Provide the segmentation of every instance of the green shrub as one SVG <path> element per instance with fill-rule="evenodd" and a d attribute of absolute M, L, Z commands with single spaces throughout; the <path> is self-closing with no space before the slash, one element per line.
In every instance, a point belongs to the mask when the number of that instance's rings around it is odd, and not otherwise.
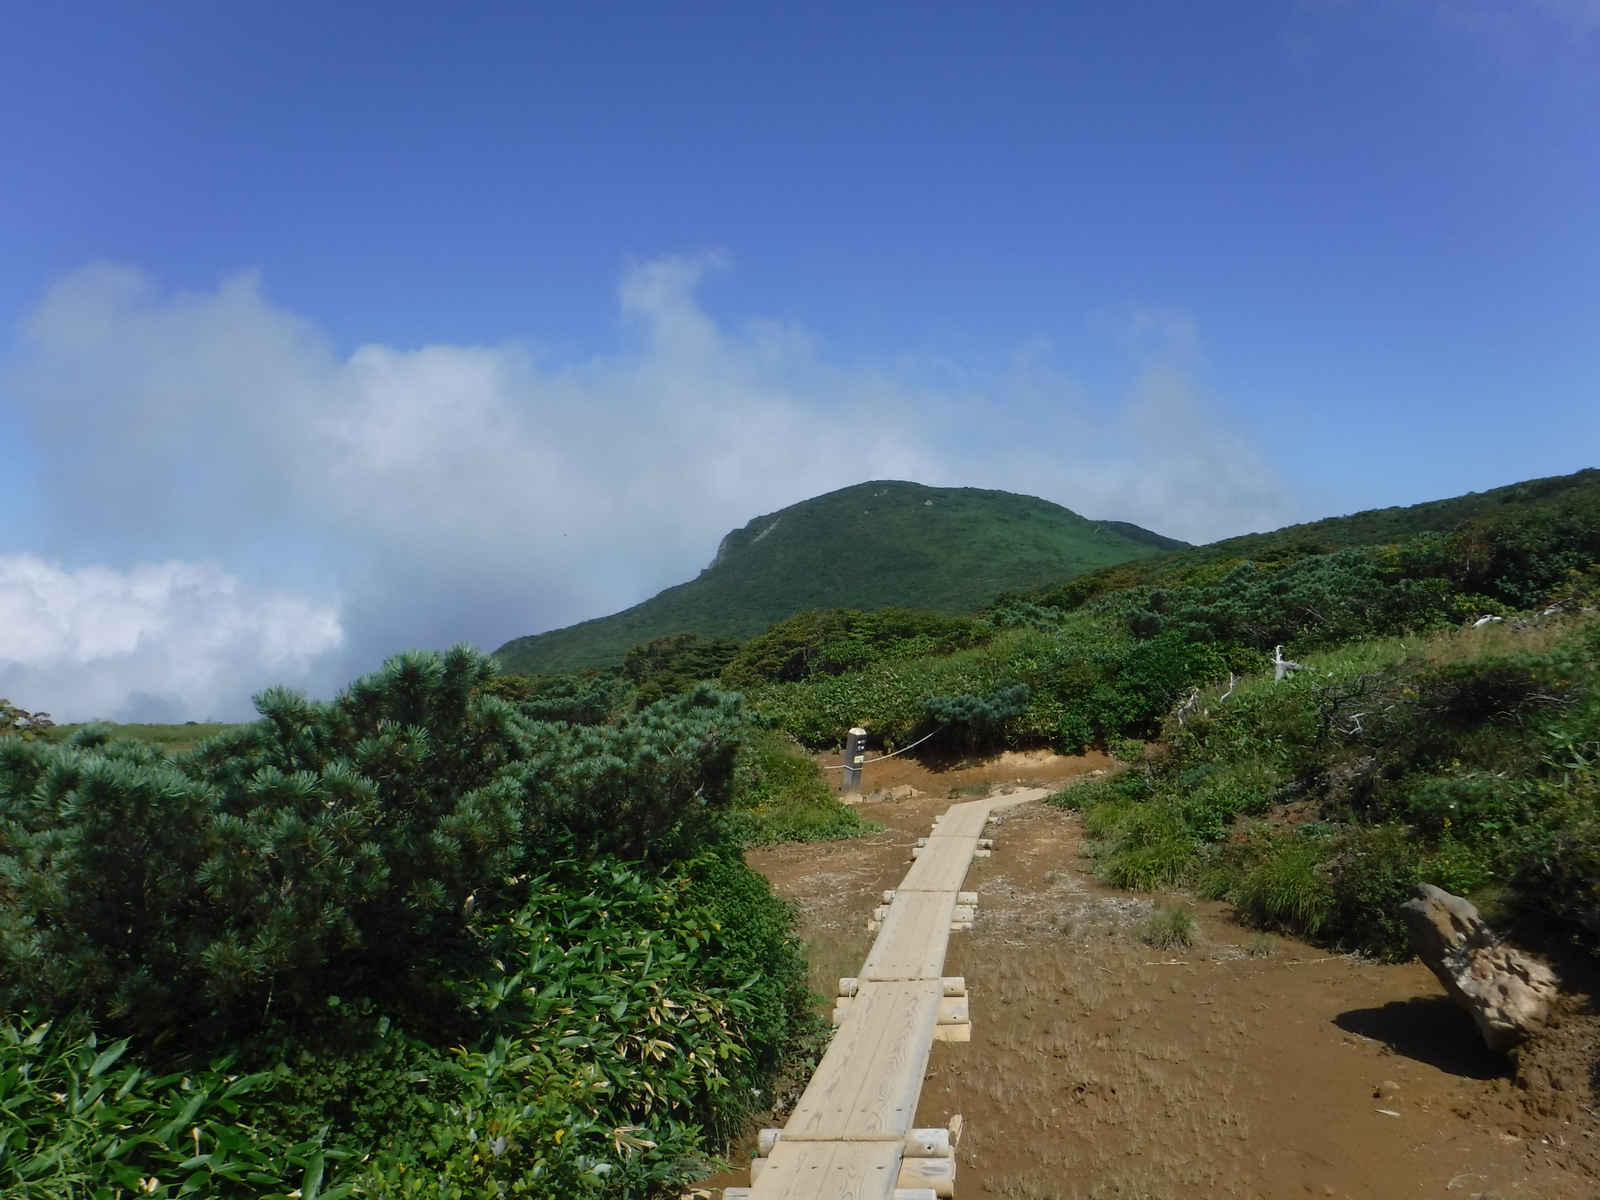
<path fill-rule="evenodd" d="M 466 934 L 463 911 L 502 904 L 507 880 L 537 862 L 557 834 L 588 850 L 669 859 L 713 833 L 729 797 L 742 728 L 736 700 L 705 689 L 666 701 L 613 727 L 585 728 L 527 722 L 513 706 L 479 690 L 495 673 L 490 659 L 461 648 L 446 654 L 403 654 L 325 706 L 277 689 L 258 698 L 263 718 L 176 756 L 86 727 L 62 746 L 0 738 L 0 870 L 9 885 L 0 900 L 0 948 L 6 1004 L 63 1013 L 83 1009 L 136 1036 L 179 1040 L 190 1055 L 338 1025 L 326 997 L 365 998 L 415 1032 L 448 1031 L 453 1017 L 437 981 L 480 967 L 483 955 Z"/>
<path fill-rule="evenodd" d="M 801 682 L 819 675 L 837 675 L 881 662 L 948 654 L 986 641 L 990 629 L 969 618 L 892 607 L 872 612 L 847 609 L 810 610 L 778 622 L 740 648 L 721 673 L 726 686 L 747 688 L 773 682 Z"/>
<path fill-rule="evenodd" d="M 904 745 L 927 730 L 929 720 L 952 720 L 959 736 L 980 735 L 1055 740 L 1068 750 L 1122 736 L 1152 737 L 1158 731 L 1163 717 L 1195 683 L 1227 676 L 1226 658 L 1216 647 L 1198 646 L 1174 635 L 1145 642 L 1093 628 L 1062 632 L 1019 626 L 996 633 L 983 644 L 931 657 L 885 660 L 842 674 L 815 674 L 801 681 L 745 685 L 753 709 L 809 746 L 837 745 L 852 725 L 863 725 L 891 745 Z"/>
<path fill-rule="evenodd" d="M 643 709 L 666 697 L 682 694 L 694 688 L 701 681 L 714 680 L 739 651 L 739 639 L 727 636 L 702 638 L 697 634 L 687 632 L 654 638 L 644 643 L 636 643 L 627 651 L 623 666 L 624 675 L 633 686 L 632 704 L 635 709 Z"/>
<path fill-rule="evenodd" d="M 622 711 L 631 698 L 629 683 L 625 678 L 596 672 L 549 677 L 531 681 L 527 696 L 515 697 L 519 713 L 530 720 L 593 726 L 606 723 Z"/>
<path fill-rule="evenodd" d="M 702 1128 L 715 1140 L 731 1135 L 754 1107 L 752 1089 L 764 1086 L 778 1067 L 794 1021 L 805 1013 L 804 967 L 790 933 L 792 914 L 735 858 L 713 854 L 695 862 L 686 876 L 649 873 L 622 862 L 564 860 L 527 884 L 528 898 L 516 912 L 473 923 L 489 959 L 489 970 L 456 985 L 465 1005 L 484 1020 L 506 1062 L 519 1063 L 503 1100 L 495 1087 L 486 1091 L 509 1115 L 552 1089 L 565 1097 L 540 1124 L 523 1119 L 502 1153 L 513 1173 L 578 1154 L 596 1161 L 617 1158 L 610 1131 L 631 1128 L 655 1147 L 636 1146 L 628 1168 L 657 1183 L 675 1179 L 683 1158 L 699 1151 Z M 575 1114 L 592 1130 L 587 1149 L 569 1144 Z"/>
<path fill-rule="evenodd" d="M 1398 826 L 1386 825 L 1368 828 L 1356 827 L 1341 838 L 1338 860 L 1332 872 L 1332 910 L 1326 923 L 1327 932 L 1339 945 L 1380 958 L 1398 961 L 1411 955 L 1409 933 L 1399 911 L 1418 882 L 1433 882 L 1422 879 L 1423 849 Z"/>
<path fill-rule="evenodd" d="M 742 748 L 736 770 L 735 793 L 727 818 L 734 839 L 744 845 L 770 845 L 778 842 L 828 840 L 851 837 L 882 828 L 877 823 L 863 820 L 855 809 L 843 803 L 814 761 L 785 733 L 770 730 L 753 734 Z"/>
<path fill-rule="evenodd" d="M 540 703 L 585 701 L 580 687 L 506 686 L 490 660 L 461 647 L 446 654 L 401 655 L 327 705 L 275 690 L 258 699 L 263 718 L 177 755 L 88 726 L 60 745 L 0 737 L 0 956 L 8 1010 L 41 1009 L 77 1026 L 131 1035 L 142 1059 L 87 1103 L 82 1130 L 30 1100 L 0 1107 L 1 1168 L 44 1181 L 28 1195 L 86 1197 L 137 1184 L 144 1194 L 549 1197 L 650 1194 L 688 1182 L 741 1125 L 795 1047 L 815 1040 L 792 913 L 742 861 L 725 830 L 745 728 L 738 699 L 702 686 L 602 726 L 530 719 Z M 55 1049 L 16 1031 L 13 1054 L 54 1053 L 51 1094 L 75 1095 L 106 1070 L 87 1039 Z M 232 1053 L 257 1071 L 241 1078 L 200 1070 L 207 1055 Z M 185 1073 L 149 1079 L 149 1068 L 163 1061 Z"/>
<path fill-rule="evenodd" d="M 1600 790 L 1594 763 L 1581 758 L 1581 751 L 1564 778 L 1546 788 L 1546 809 L 1542 823 L 1526 835 L 1510 856 L 1508 887 L 1510 901 L 1524 911 L 1570 923 L 1592 947 L 1600 942 Z M 1575 754 L 1570 746 L 1563 757 Z"/>
<path fill-rule="evenodd" d="M 1499 838 L 1526 824 L 1533 815 L 1528 808 L 1526 793 L 1502 774 L 1473 773 L 1465 775 L 1423 776 L 1397 806 L 1400 813 L 1411 825 L 1433 837 L 1440 837 L 1453 830 L 1477 838 Z"/>
<path fill-rule="evenodd" d="M 450 984 L 478 1028 L 473 1043 L 445 1052 L 406 1037 L 367 1010 L 346 1016 L 367 1029 L 365 1044 L 332 1052 L 294 1051 L 279 1070 L 234 1077 L 222 1065 L 153 1077 L 118 1043 L 108 1050 L 92 1036 L 47 1038 L 47 1026 L 0 1025 L 0 1180 L 38 1196 L 98 1196 L 107 1185 L 154 1195 L 278 1196 L 341 1195 L 575 1196 L 641 1194 L 688 1182 L 754 1111 L 790 1044 L 813 1034 L 802 960 L 792 937 L 792 913 L 732 852 L 703 854 L 681 876 L 607 858 L 556 860 L 545 874 L 518 885 L 525 899 L 513 913 L 475 913 L 469 925 L 486 956 L 487 971 Z"/>
<path fill-rule="evenodd" d="M 1026 683 L 1007 683 L 982 696 L 969 693 L 928 697 L 922 703 L 929 720 L 947 727 L 953 738 L 969 745 L 992 743 L 1000 737 L 1005 726 L 1025 712 L 1032 691 Z"/>
<path fill-rule="evenodd" d="M 1181 809 L 1185 823 L 1199 841 L 1214 842 L 1224 837 L 1239 816 L 1261 814 L 1270 806 L 1277 781 L 1277 775 L 1258 760 L 1248 759 L 1234 764 L 1214 763 L 1180 773 L 1175 782 L 1175 789 L 1181 800 Z"/>

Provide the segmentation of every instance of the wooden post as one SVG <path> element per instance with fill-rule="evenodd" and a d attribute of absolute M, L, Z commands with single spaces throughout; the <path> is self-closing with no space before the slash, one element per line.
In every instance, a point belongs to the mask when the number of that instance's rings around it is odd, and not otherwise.
<path fill-rule="evenodd" d="M 848 732 L 845 747 L 842 790 L 845 795 L 859 794 L 861 785 L 861 767 L 864 760 L 867 731 L 859 727 L 853 727 Z"/>

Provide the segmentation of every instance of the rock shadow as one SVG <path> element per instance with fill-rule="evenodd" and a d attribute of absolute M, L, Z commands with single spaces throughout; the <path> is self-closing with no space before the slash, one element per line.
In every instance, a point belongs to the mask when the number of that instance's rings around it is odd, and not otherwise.
<path fill-rule="evenodd" d="M 1334 1017 L 1334 1023 L 1341 1029 L 1382 1043 L 1395 1053 L 1460 1077 L 1485 1080 L 1509 1075 L 1511 1069 L 1507 1059 L 1489 1050 L 1471 1017 L 1446 996 L 1429 996 L 1389 1002 L 1381 1007 L 1351 1010 Z"/>

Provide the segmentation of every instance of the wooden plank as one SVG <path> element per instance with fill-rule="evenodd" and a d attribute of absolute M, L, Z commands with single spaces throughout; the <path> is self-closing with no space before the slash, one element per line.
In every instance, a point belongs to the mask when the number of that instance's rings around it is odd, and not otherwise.
<path fill-rule="evenodd" d="M 942 998 L 938 1010 L 938 1025 L 970 1022 L 969 998 L 966 994 L 950 995 L 947 981 L 941 981 Z M 851 997 L 841 996 L 835 998 L 832 1016 L 833 1024 L 838 1025 L 842 1023 L 843 1014 L 849 1011 L 856 1001 Z"/>
<path fill-rule="evenodd" d="M 957 892 L 965 880 L 977 839 L 955 839 L 937 838 L 919 855 L 896 890 L 896 898 L 908 892 Z"/>
<path fill-rule="evenodd" d="M 815 1142 L 792 1141 L 786 1136 L 775 1145 L 772 1156 L 750 1190 L 750 1200 L 891 1200 L 898 1182 L 903 1145 L 900 1141 L 864 1142 Z"/>
<path fill-rule="evenodd" d="M 860 980 L 939 980 L 942 976 L 955 900 L 955 891 L 943 892 L 905 892 L 897 896 L 859 975 Z"/>
<path fill-rule="evenodd" d="M 1053 794 L 1050 788 L 1034 788 L 1021 790 L 1002 796 L 991 797 L 988 802 L 991 813 L 996 812 L 1035 800 L 1042 800 Z"/>
<path fill-rule="evenodd" d="M 786 1123 L 779 1147 L 797 1140 L 904 1140 L 912 1126 L 944 988 L 937 976 L 931 980 L 877 983 L 864 980 L 794 1112 Z"/>
<path fill-rule="evenodd" d="M 953 806 L 934 826 L 931 837 L 980 837 L 989 818 L 990 806 L 987 802 Z"/>
<path fill-rule="evenodd" d="M 955 1194 L 956 1163 L 953 1158 L 920 1158 L 902 1160 L 897 1185 L 900 1189 L 932 1188 L 937 1198 L 953 1198 Z"/>
<path fill-rule="evenodd" d="M 781 1136 L 763 1137 L 761 1147 L 768 1152 L 750 1190 L 738 1189 L 749 1200 L 910 1200 L 911 1196 L 953 1195 L 953 1159 L 923 1159 L 906 1168 L 903 1158 L 933 1039 L 966 1041 L 972 1034 L 964 981 L 941 976 L 959 891 L 990 812 L 1046 796 L 1046 789 L 1033 789 L 1010 796 L 953 806 L 932 832 L 900 887 L 885 894 L 879 935 L 859 975 L 839 981 L 838 1030 Z M 969 893 L 959 897 L 969 905 L 977 899 Z"/>

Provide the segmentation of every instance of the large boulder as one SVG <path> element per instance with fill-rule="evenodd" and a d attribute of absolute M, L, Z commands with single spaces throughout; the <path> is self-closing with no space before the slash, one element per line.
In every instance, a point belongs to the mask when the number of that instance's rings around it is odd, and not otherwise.
<path fill-rule="evenodd" d="M 1558 991 L 1557 979 L 1548 968 L 1500 941 L 1470 902 L 1433 885 L 1421 884 L 1414 889 L 1414 898 L 1401 906 L 1415 952 L 1437 976 L 1453 999 L 1471 1014 L 1492 1051 L 1506 1051 L 1523 1042 L 1543 1022 Z"/>

